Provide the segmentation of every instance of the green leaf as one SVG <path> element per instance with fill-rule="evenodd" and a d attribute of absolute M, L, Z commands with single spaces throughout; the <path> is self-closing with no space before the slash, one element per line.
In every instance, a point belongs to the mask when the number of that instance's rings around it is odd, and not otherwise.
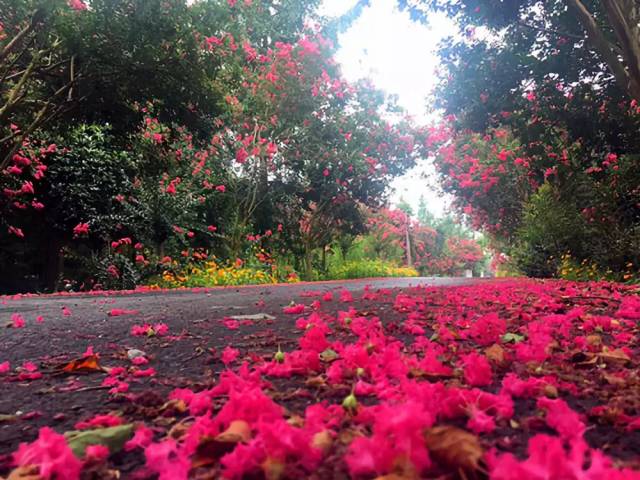
<path fill-rule="evenodd" d="M 338 353 L 332 349 L 330 348 L 329 348 L 319 354 L 320 361 L 321 360 L 325 362 L 330 362 L 336 360 L 338 357 Z"/>
<path fill-rule="evenodd" d="M 510 342 L 514 343 L 518 343 L 524 340 L 525 337 L 521 335 L 514 333 L 509 332 L 505 334 L 501 337 L 503 342 L 507 343 Z"/>
<path fill-rule="evenodd" d="M 93 445 L 102 445 L 108 447 L 111 454 L 115 453 L 121 450 L 126 442 L 133 436 L 134 430 L 133 424 L 127 424 L 111 427 L 80 431 L 69 431 L 64 434 L 70 448 L 77 457 L 83 458 L 87 447 Z"/>

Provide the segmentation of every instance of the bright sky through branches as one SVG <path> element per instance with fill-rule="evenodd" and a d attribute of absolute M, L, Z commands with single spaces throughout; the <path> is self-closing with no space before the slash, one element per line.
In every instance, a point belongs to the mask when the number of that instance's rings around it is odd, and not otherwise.
<path fill-rule="evenodd" d="M 435 52 L 438 42 L 455 28 L 445 17 L 433 18 L 429 26 L 410 21 L 408 13 L 397 10 L 396 0 L 371 0 L 371 5 L 363 10 L 362 14 L 340 38 L 340 48 L 337 57 L 346 78 L 353 81 L 363 77 L 371 78 L 375 85 L 389 93 L 398 95 L 399 103 L 418 121 L 426 122 L 435 117 L 429 113 L 430 107 L 427 98 L 434 86 L 438 64 Z M 434 170 L 424 163 L 393 182 L 394 193 L 391 202 L 397 202 L 401 196 L 417 210 L 419 195 L 424 194 L 430 210 L 440 216 L 449 202 L 444 197 L 428 186 L 435 180 L 422 178 Z M 355 0 L 325 0 L 321 8 L 321 13 L 333 16 L 341 15 L 355 4 Z"/>

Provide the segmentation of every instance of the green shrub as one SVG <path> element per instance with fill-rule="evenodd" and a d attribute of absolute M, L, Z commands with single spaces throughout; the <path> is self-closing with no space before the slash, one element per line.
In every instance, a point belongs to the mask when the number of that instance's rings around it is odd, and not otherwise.
<path fill-rule="evenodd" d="M 561 202 L 550 184 L 544 183 L 525 205 L 522 223 L 517 235 L 518 241 L 512 253 L 516 263 L 526 275 L 537 277 L 551 277 L 556 275 L 560 262 L 560 253 L 568 251 L 577 252 L 582 250 L 582 238 L 585 234 L 585 223 L 576 208 L 569 204 Z"/>
<path fill-rule="evenodd" d="M 363 259 L 355 261 L 346 261 L 340 264 L 334 264 L 330 265 L 327 273 L 322 279 L 328 279 L 332 280 L 377 277 L 395 277 L 418 276 L 418 272 L 414 269 L 410 267 L 397 266 L 396 264 L 379 260 L 373 260 Z"/>

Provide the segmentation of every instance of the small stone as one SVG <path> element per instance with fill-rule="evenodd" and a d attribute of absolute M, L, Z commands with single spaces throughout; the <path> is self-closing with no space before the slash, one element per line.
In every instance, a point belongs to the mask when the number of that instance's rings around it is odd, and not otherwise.
<path fill-rule="evenodd" d="M 132 360 L 136 358 L 145 357 L 146 353 L 143 351 L 136 349 L 130 349 L 127 351 L 127 355 L 130 360 Z"/>

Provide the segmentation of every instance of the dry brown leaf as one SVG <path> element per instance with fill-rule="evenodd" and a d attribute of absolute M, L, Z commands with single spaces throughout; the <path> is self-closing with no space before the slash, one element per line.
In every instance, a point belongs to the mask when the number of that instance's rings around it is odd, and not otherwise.
<path fill-rule="evenodd" d="M 499 365 L 504 363 L 505 359 L 505 353 L 503 348 L 499 344 L 495 344 L 485 350 L 485 354 L 488 359 L 492 362 Z"/>
<path fill-rule="evenodd" d="M 543 389 L 543 392 L 546 397 L 551 398 L 557 398 L 558 396 L 558 391 L 556 387 L 552 385 L 548 384 L 546 384 Z"/>
<path fill-rule="evenodd" d="M 292 426 L 296 427 L 301 428 L 304 426 L 304 418 L 299 415 L 293 414 L 287 419 L 287 423 Z"/>
<path fill-rule="evenodd" d="M 6 423 L 16 422 L 20 420 L 20 416 L 13 414 L 0 414 L 0 424 L 7 422 Z"/>
<path fill-rule="evenodd" d="M 6 480 L 41 480 L 44 478 L 39 475 L 39 470 L 38 466 L 32 465 L 28 465 L 26 466 L 22 466 L 12 470 Z"/>
<path fill-rule="evenodd" d="M 608 406 L 602 411 L 600 415 L 600 419 L 604 420 L 612 424 L 618 423 L 620 419 L 624 412 L 621 408 L 613 406 Z"/>
<path fill-rule="evenodd" d="M 616 375 L 609 374 L 603 371 L 602 373 L 602 377 L 603 377 L 605 381 L 611 385 L 620 386 L 622 386 L 626 384 L 626 379 L 620 377 Z"/>
<path fill-rule="evenodd" d="M 192 459 L 192 468 L 198 468 L 214 464 L 223 455 L 232 451 L 238 443 L 245 443 L 249 441 L 251 437 L 251 430 L 249 424 L 245 421 L 241 420 L 237 420 L 230 423 L 229 427 L 215 437 L 203 437 L 200 442 Z"/>
<path fill-rule="evenodd" d="M 580 367 L 584 368 L 591 367 L 596 365 L 598 361 L 598 356 L 591 354 L 588 355 L 580 353 L 580 355 L 577 354 L 573 356 L 576 358 L 576 367 Z"/>
<path fill-rule="evenodd" d="M 315 448 L 321 450 L 324 454 L 331 448 L 333 441 L 332 437 L 328 430 L 323 430 L 318 432 L 313 436 L 311 444 Z"/>
<path fill-rule="evenodd" d="M 410 367 L 409 373 L 412 378 L 429 378 L 436 379 L 451 378 L 455 375 L 451 374 L 438 373 L 428 372 L 418 368 Z"/>
<path fill-rule="evenodd" d="M 276 460 L 270 457 L 266 457 L 268 458 L 261 464 L 266 480 L 279 480 L 284 475 L 285 471 L 285 464 L 278 460 Z"/>
<path fill-rule="evenodd" d="M 457 471 L 460 469 L 469 472 L 475 471 L 479 469 L 481 460 L 484 452 L 477 437 L 467 431 L 451 426 L 438 426 L 425 430 L 424 435 L 425 443 L 431 456 L 439 463 Z"/>
<path fill-rule="evenodd" d="M 161 427 L 168 428 L 175 424 L 177 419 L 175 418 L 177 417 L 169 416 L 159 416 L 154 418 L 153 419 L 152 421 L 155 426 Z"/>
<path fill-rule="evenodd" d="M 351 443 L 355 438 L 365 435 L 365 431 L 362 427 L 356 426 L 358 427 L 350 427 L 344 428 L 338 431 L 337 441 L 342 444 L 347 445 Z"/>
<path fill-rule="evenodd" d="M 600 335 L 593 334 L 587 336 L 586 339 L 588 345 L 599 345 L 602 343 L 602 339 Z"/>
<path fill-rule="evenodd" d="M 621 349 L 610 350 L 606 347 L 603 347 L 603 351 L 598 354 L 598 357 L 603 361 L 608 364 L 616 364 L 623 365 L 627 363 L 631 360 L 629 356 Z"/>
<path fill-rule="evenodd" d="M 175 424 L 169 431 L 167 435 L 170 438 L 177 440 L 181 439 L 189 430 L 191 427 L 191 421 L 187 422 L 183 421 L 182 422 Z"/>
<path fill-rule="evenodd" d="M 314 376 L 316 377 L 311 377 L 305 380 L 305 386 L 314 387 L 318 388 L 326 386 L 326 382 L 324 378 L 321 376 Z"/>
<path fill-rule="evenodd" d="M 89 356 L 73 360 L 67 364 L 61 370 L 66 373 L 83 373 L 99 371 L 105 371 L 99 364 L 98 357 L 97 355 L 91 355 Z"/>
<path fill-rule="evenodd" d="M 168 401 L 160 407 L 160 413 L 166 414 L 168 412 L 172 412 L 183 413 L 187 411 L 187 407 L 186 403 L 182 400 L 178 399 Z"/>
<path fill-rule="evenodd" d="M 233 443 L 248 442 L 251 437 L 251 429 L 248 423 L 242 420 L 235 420 L 237 421 L 232 421 L 227 429 L 215 437 L 215 441 L 223 443 Z"/>

